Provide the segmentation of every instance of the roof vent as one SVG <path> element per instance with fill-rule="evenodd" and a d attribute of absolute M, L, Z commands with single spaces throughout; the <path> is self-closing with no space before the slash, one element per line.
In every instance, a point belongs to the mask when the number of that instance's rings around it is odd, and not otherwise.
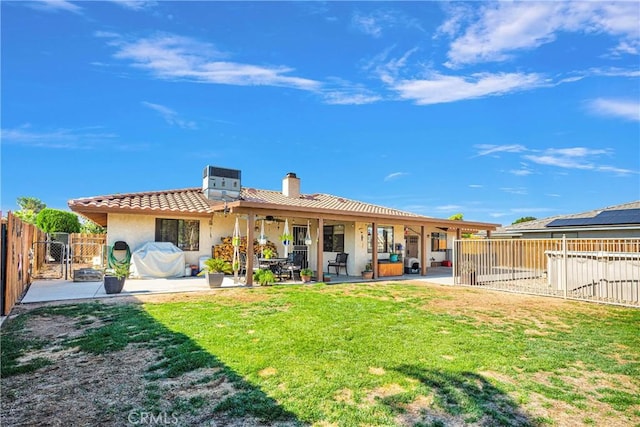
<path fill-rule="evenodd" d="M 203 193 L 207 199 L 211 200 L 228 201 L 235 200 L 240 198 L 241 184 L 241 170 L 229 169 L 211 166 L 205 166 L 203 173 Z"/>

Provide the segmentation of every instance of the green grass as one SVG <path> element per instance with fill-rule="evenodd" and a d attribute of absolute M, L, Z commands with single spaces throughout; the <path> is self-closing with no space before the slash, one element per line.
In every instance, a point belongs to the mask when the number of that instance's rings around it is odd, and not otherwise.
<path fill-rule="evenodd" d="M 63 343 L 93 354 L 115 351 L 132 344 L 162 349 L 162 357 L 149 368 L 148 379 L 173 378 L 197 368 L 215 367 L 221 370 L 199 382 L 214 381 L 223 374 L 240 390 L 210 409 L 202 396 L 176 399 L 170 408 L 177 413 L 197 413 L 209 410 L 234 418 L 252 416 L 267 422 L 291 420 L 312 424 L 323 421 L 342 426 L 407 424 L 429 426 L 448 425 L 452 421 L 488 425 L 555 425 L 553 415 L 531 413 L 528 407 L 571 408 L 571 419 L 582 420 L 585 425 L 600 424 L 604 415 L 591 407 L 593 402 L 608 409 L 611 421 L 640 424 L 640 333 L 640 310 L 567 302 L 562 309 L 539 307 L 508 318 L 503 308 L 479 306 L 457 310 L 455 294 L 432 287 L 403 284 L 276 287 L 236 290 L 182 302 L 121 305 L 84 304 L 40 309 L 11 322 L 2 335 L 3 377 L 38 368 L 24 367 L 15 361 L 22 354 L 42 344 L 18 337 L 19 325 L 28 316 L 59 314 L 75 318 L 79 328 L 87 324 L 89 315 L 99 318 L 103 324 Z M 160 389 L 153 382 L 147 386 L 147 410 L 162 408 Z M 436 309 L 438 302 L 446 302 L 450 308 Z"/>

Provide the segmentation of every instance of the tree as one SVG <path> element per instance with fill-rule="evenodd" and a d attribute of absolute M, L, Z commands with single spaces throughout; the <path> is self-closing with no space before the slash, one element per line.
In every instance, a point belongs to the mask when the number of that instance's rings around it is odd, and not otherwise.
<path fill-rule="evenodd" d="M 40 200 L 34 197 L 17 197 L 17 203 L 21 210 L 15 212 L 14 215 L 23 221 L 28 223 L 35 224 L 37 215 L 42 209 L 46 208 L 46 204 Z"/>
<path fill-rule="evenodd" d="M 81 233 L 96 234 L 105 234 L 107 230 L 103 227 L 90 220 L 86 219 L 81 221 Z"/>
<path fill-rule="evenodd" d="M 36 226 L 46 233 L 60 232 L 67 233 L 76 233 L 80 232 L 80 223 L 78 217 L 73 213 L 55 209 L 45 208 L 40 211 L 36 217 Z"/>
<path fill-rule="evenodd" d="M 453 215 L 452 215 L 447 219 L 452 220 L 457 220 L 462 221 L 463 219 L 463 214 L 461 213 L 457 213 Z"/>
<path fill-rule="evenodd" d="M 43 209 L 46 208 L 46 204 L 39 199 L 34 197 L 17 197 L 17 203 L 21 210 L 30 210 L 37 214 Z"/>
<path fill-rule="evenodd" d="M 514 225 L 520 223 L 536 220 L 538 219 L 535 217 L 529 216 L 525 216 L 527 217 L 522 217 L 518 219 L 517 219 L 511 224 Z"/>

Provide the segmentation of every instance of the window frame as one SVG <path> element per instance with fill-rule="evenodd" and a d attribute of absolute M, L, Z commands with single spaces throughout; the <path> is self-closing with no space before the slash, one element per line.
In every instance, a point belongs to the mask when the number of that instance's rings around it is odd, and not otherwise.
<path fill-rule="evenodd" d="M 395 230 L 394 226 L 380 225 L 377 228 L 378 237 L 377 235 L 376 240 L 377 253 L 394 253 L 395 241 Z M 367 247 L 367 252 L 372 254 L 372 239 L 370 238 L 369 237 Z M 367 231 L 367 235 L 371 238 L 372 232 L 372 227 L 368 225 Z"/>
<path fill-rule="evenodd" d="M 195 252 L 199 251 L 200 237 L 200 220 L 165 218 L 156 218 L 155 223 L 155 242 L 169 242 L 184 251 Z M 191 239 L 187 235 L 190 231 Z M 191 232 L 188 228 L 192 227 Z"/>
<path fill-rule="evenodd" d="M 333 225 L 323 225 L 323 252 L 335 252 L 340 253 L 344 252 L 344 245 L 345 241 L 344 237 L 345 233 L 345 228 L 344 224 L 337 224 Z"/>
<path fill-rule="evenodd" d="M 447 250 L 448 241 L 447 237 L 447 233 L 441 232 L 431 232 L 431 252 L 446 252 Z"/>

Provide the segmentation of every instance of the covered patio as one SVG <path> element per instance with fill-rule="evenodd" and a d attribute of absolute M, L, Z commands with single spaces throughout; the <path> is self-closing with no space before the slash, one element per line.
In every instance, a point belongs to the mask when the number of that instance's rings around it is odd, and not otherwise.
<path fill-rule="evenodd" d="M 456 239 L 460 239 L 463 233 L 483 230 L 489 235 L 496 228 L 496 224 L 434 218 L 403 211 L 322 194 L 303 195 L 300 191 L 300 179 L 293 173 L 288 173 L 282 181 L 282 193 L 276 192 L 266 195 L 255 189 L 248 189 L 241 198 L 211 204 L 212 211 L 246 219 L 246 237 L 249 242 L 263 238 L 264 220 L 280 220 L 292 225 L 299 224 L 307 233 L 299 239 L 300 246 L 304 246 L 309 263 L 315 267 L 317 281 L 323 282 L 330 262 L 340 253 L 346 253 L 350 255 L 345 266 L 347 271 L 351 270 L 349 277 L 337 279 L 342 282 L 362 280 L 360 273 L 368 263 L 372 267 L 374 280 L 382 278 L 386 280 L 405 275 L 404 263 L 391 271 L 386 264 L 391 262 L 402 263 L 405 258 L 410 257 L 418 260 L 420 276 L 426 276 L 433 257 L 430 246 L 433 231 L 445 232 L 454 231 Z M 253 271 L 257 257 L 253 245 L 246 245 L 246 271 Z M 327 233 L 327 227 L 340 227 L 342 233 L 340 250 L 333 250 L 335 234 Z M 415 237 L 416 246 L 409 251 L 405 241 L 408 234 Z M 254 279 L 248 274 L 247 285 L 251 285 Z M 402 235 L 397 237 L 399 229 Z"/>

